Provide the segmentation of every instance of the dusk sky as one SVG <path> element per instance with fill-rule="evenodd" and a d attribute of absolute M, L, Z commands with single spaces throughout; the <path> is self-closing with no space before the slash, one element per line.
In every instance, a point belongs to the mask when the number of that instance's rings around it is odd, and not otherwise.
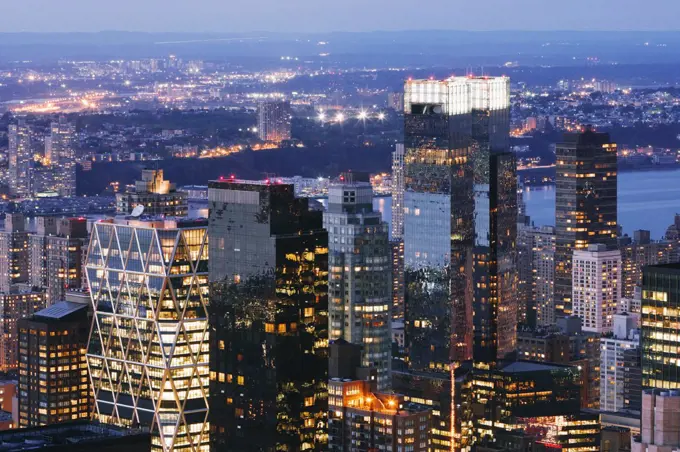
<path fill-rule="evenodd" d="M 358 31 L 424 29 L 503 30 L 679 30 L 677 19 L 680 15 L 680 1 L 676 0 L 485 0 L 481 1 L 459 0 L 242 0 L 27 0 L 14 1 L 4 0 L 0 15 L 0 32 L 33 31 L 97 31 L 101 30 L 219 32 L 268 31 Z"/>

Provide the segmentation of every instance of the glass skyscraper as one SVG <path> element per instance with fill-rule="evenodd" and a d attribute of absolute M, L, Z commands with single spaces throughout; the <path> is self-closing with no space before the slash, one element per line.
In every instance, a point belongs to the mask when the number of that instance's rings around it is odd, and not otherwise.
<path fill-rule="evenodd" d="M 211 298 L 211 414 L 213 450 L 230 451 L 260 450 L 271 451 L 326 450 L 328 441 L 326 421 L 328 404 L 328 235 L 322 226 L 322 213 L 309 210 L 307 199 L 295 198 L 293 185 L 225 180 L 209 182 L 209 222 Z"/>
<path fill-rule="evenodd" d="M 94 315 L 87 354 L 88 365 L 95 402 L 95 418 L 101 422 L 134 427 L 150 427 L 152 434 L 152 452 L 207 452 L 209 447 L 208 396 L 209 385 L 208 314 L 208 254 L 206 220 L 172 220 L 118 219 L 95 222 L 90 241 L 86 267 L 87 277 Z"/>
<path fill-rule="evenodd" d="M 516 257 L 517 182 L 514 156 L 509 151 L 509 79 L 505 77 L 454 77 L 444 80 L 409 80 L 405 85 L 405 156 L 404 237 L 406 284 L 406 314 L 405 327 L 409 366 L 416 370 L 450 370 L 451 364 L 471 359 L 482 365 L 489 365 L 516 349 L 517 305 L 514 292 L 517 288 Z"/>
<path fill-rule="evenodd" d="M 572 257 L 574 250 L 588 249 L 589 244 L 603 244 L 609 249 L 615 249 L 617 245 L 617 146 L 612 143 L 608 134 L 587 130 L 582 133 L 565 134 L 562 143 L 558 143 L 556 149 L 556 226 L 555 281 L 554 292 L 556 316 L 572 315 Z"/>
<path fill-rule="evenodd" d="M 642 389 L 654 388 L 665 389 L 680 389 L 680 312 L 680 263 L 648 266 L 643 270 L 642 293 L 641 339 L 642 373 Z"/>
<path fill-rule="evenodd" d="M 329 339 L 334 340 L 342 338 L 348 342 L 362 346 L 361 366 L 377 370 L 377 391 L 384 391 L 390 387 L 391 341 L 391 275 L 392 259 L 388 233 L 388 224 L 382 221 L 381 212 L 373 210 L 373 189 L 367 178 L 363 182 L 355 175 L 349 173 L 342 176 L 342 180 L 330 185 L 328 208 L 324 216 L 324 226 L 329 236 Z"/>

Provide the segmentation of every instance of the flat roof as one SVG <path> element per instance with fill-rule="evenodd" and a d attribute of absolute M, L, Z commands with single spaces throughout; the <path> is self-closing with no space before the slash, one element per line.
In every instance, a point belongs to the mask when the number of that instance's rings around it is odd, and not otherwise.
<path fill-rule="evenodd" d="M 88 305 L 69 301 L 63 301 L 54 304 L 34 314 L 35 318 L 61 319 L 79 311 L 88 309 Z"/>

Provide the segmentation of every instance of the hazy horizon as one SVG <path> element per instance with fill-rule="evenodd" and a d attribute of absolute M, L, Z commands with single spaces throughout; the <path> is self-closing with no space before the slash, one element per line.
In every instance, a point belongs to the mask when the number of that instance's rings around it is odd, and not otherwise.
<path fill-rule="evenodd" d="M 314 0 L 261 0 L 255 3 L 213 0 L 197 0 L 193 2 L 168 2 L 164 0 L 119 0 L 115 2 L 84 0 L 65 0 L 58 2 L 46 0 L 24 0 L 3 5 L 3 15 L 6 20 L 0 23 L 0 32 L 95 32 L 108 31 L 190 33 L 302 32 L 307 33 L 334 32 L 414 31 L 434 30 L 449 31 L 680 31 L 676 19 L 680 12 L 680 3 L 676 0 L 649 0 L 641 4 L 636 0 L 573 0 L 568 4 L 552 4 L 544 0 L 487 0 L 483 2 L 453 2 L 449 0 L 430 0 L 425 4 L 404 0 L 349 0 L 330 2 Z"/>

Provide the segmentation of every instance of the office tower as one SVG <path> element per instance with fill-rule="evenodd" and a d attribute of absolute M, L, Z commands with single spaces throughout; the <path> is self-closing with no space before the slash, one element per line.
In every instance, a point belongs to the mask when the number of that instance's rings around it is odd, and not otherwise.
<path fill-rule="evenodd" d="M 171 217 L 180 217 L 188 215 L 188 209 L 187 194 L 176 190 L 175 184 L 163 179 L 163 170 L 157 169 L 146 169 L 142 171 L 142 179 L 135 182 L 134 189 L 125 192 L 116 194 L 116 209 L 118 214 L 127 215 L 132 214 L 135 208 L 139 206 L 143 206 L 143 214 L 150 216 L 156 216 L 161 215 Z"/>
<path fill-rule="evenodd" d="M 54 189 L 60 196 L 71 197 L 76 195 L 76 161 L 75 148 L 76 128 L 74 123 L 69 123 L 63 115 L 56 121 L 51 123 L 49 140 L 46 140 L 45 156 L 49 166 L 54 175 L 53 180 L 53 185 Z"/>
<path fill-rule="evenodd" d="M 204 451 L 209 445 L 208 400 L 209 381 L 208 280 L 208 248 L 206 220 L 118 219 L 94 223 L 89 245 L 86 270 L 94 317 L 87 353 L 88 365 L 95 405 L 94 418 L 102 422 L 135 427 L 149 427 L 152 433 L 152 451 Z"/>
<path fill-rule="evenodd" d="M 209 182 L 209 222 L 211 305 L 211 418 L 213 447 L 217 450 L 321 450 L 327 448 L 328 316 L 328 233 L 323 229 L 321 212 L 310 211 L 307 198 L 295 198 L 293 185 L 228 180 Z"/>
<path fill-rule="evenodd" d="M 58 218 L 53 216 L 41 216 L 35 218 L 36 228 L 36 232 L 29 235 L 29 281 L 32 287 L 41 288 L 48 288 L 48 259 L 47 254 L 48 250 L 47 243 L 48 236 L 56 235 Z"/>
<path fill-rule="evenodd" d="M 525 442 L 540 444 L 550 443 L 565 451 L 599 451 L 600 439 L 599 414 L 582 412 L 580 405 L 580 371 L 576 366 L 520 361 L 500 365 L 483 378 L 478 384 L 473 383 L 474 388 L 472 410 L 477 418 L 476 423 L 477 437 L 476 450 L 534 450 L 530 447 L 520 449 L 516 446 L 505 449 L 501 447 L 510 437 L 517 435 L 525 437 Z M 522 444 L 517 438 L 514 442 Z"/>
<path fill-rule="evenodd" d="M 643 272 L 642 295 L 641 333 L 642 363 L 642 388 L 680 389 L 680 372 L 678 350 L 672 343 L 677 336 L 680 319 L 680 264 L 667 264 L 646 267 Z"/>
<path fill-rule="evenodd" d="M 680 411 L 680 392 L 676 390 L 668 391 L 650 388 L 644 390 L 642 397 L 641 435 L 633 437 L 632 446 L 632 452 L 671 452 L 677 450 L 680 446 Z"/>
<path fill-rule="evenodd" d="M 406 316 L 405 327 L 409 363 L 412 369 L 449 371 L 451 366 L 474 357 L 475 362 L 488 364 L 514 351 L 516 343 L 517 305 L 515 298 L 517 286 L 515 245 L 517 210 L 517 183 L 514 156 L 508 152 L 509 128 L 509 79 L 502 77 L 455 77 L 445 80 L 409 80 L 405 86 L 405 205 L 404 228 L 406 285 Z"/>
<path fill-rule="evenodd" d="M 149 452 L 151 445 L 150 436 L 148 431 L 118 427 L 91 421 L 75 421 L 58 424 L 0 432 L 0 444 L 11 444 L 11 451 L 34 451 L 39 448 L 45 452 L 89 452 L 93 451 L 102 452 Z"/>
<path fill-rule="evenodd" d="M 28 234 L 25 230 L 24 218 L 22 214 L 14 214 L 8 213 L 5 217 L 5 226 L 4 231 L 0 232 L 0 293 L 9 293 L 10 287 L 14 284 L 29 282 Z"/>
<path fill-rule="evenodd" d="M 616 313 L 621 299 L 621 256 L 618 250 L 608 251 L 605 245 L 597 244 L 590 244 L 586 250 L 575 250 L 573 254 L 572 275 L 572 296 L 573 314 L 583 320 L 583 331 L 601 334 L 611 332 L 613 323 L 613 317 Z"/>
<path fill-rule="evenodd" d="M 641 355 L 641 349 L 639 343 L 639 328 L 638 331 L 638 346 L 633 348 L 623 350 L 623 409 L 627 411 L 633 411 L 640 412 L 641 408 L 642 382 Z"/>
<path fill-rule="evenodd" d="M 379 211 L 373 211 L 373 189 L 367 177 L 363 181 L 360 176 L 347 173 L 329 187 L 328 207 L 323 217 L 323 225 L 328 233 L 328 258 L 329 276 L 328 291 L 329 323 L 329 340 L 336 340 L 341 338 L 352 344 L 362 345 L 362 367 L 376 367 L 377 373 L 377 391 L 385 391 L 390 385 L 391 349 L 392 345 L 390 328 L 392 304 L 391 293 L 392 280 L 391 276 L 392 260 L 388 224 L 383 222 Z"/>
<path fill-rule="evenodd" d="M 432 410 L 425 405 L 406 401 L 405 395 L 381 393 L 377 391 L 377 369 L 362 366 L 362 346 L 349 343 L 342 339 L 330 343 L 329 375 L 328 440 L 329 450 L 340 452 L 381 450 L 398 451 L 410 444 L 414 451 L 427 451 L 430 444 L 429 434 Z"/>
<path fill-rule="evenodd" d="M 392 274 L 393 320 L 402 322 L 404 318 L 405 275 L 404 274 L 404 243 L 403 239 L 404 221 L 404 147 L 403 143 L 397 143 L 394 151 L 392 154 L 392 205 L 391 216 L 392 220 L 391 229 L 392 263 Z"/>
<path fill-rule="evenodd" d="M 547 326 L 556 324 L 554 312 L 554 274 L 555 232 L 553 227 L 549 226 L 538 227 L 518 225 L 518 261 L 519 285 L 518 295 L 525 303 L 520 303 L 520 312 L 525 314 L 519 318 L 524 318 L 527 325 L 532 326 Z M 522 304 L 526 306 L 523 310 Z"/>
<path fill-rule="evenodd" d="M 397 142 L 395 150 L 392 154 L 392 219 L 391 238 L 394 240 L 402 239 L 404 228 L 404 192 L 405 188 L 404 181 L 404 144 Z"/>
<path fill-rule="evenodd" d="M 258 106 L 258 136 L 260 140 L 281 143 L 282 141 L 291 139 L 291 119 L 292 115 L 290 101 L 263 101 Z"/>
<path fill-rule="evenodd" d="M 32 166 L 33 158 L 31 139 L 31 132 L 30 128 L 23 119 L 20 119 L 17 124 L 10 124 L 8 128 L 8 138 L 9 142 L 8 159 L 8 169 L 10 192 L 12 196 L 20 198 L 30 196 L 30 170 Z"/>
<path fill-rule="evenodd" d="M 622 288 L 622 296 L 627 299 L 634 299 L 635 292 L 635 288 L 641 285 L 643 268 L 649 265 L 672 263 L 675 254 L 677 253 L 678 243 L 673 241 L 650 241 L 650 231 L 640 230 L 636 230 L 632 239 L 627 236 L 619 238 L 619 247 L 622 257 L 622 273 L 623 277 Z"/>
<path fill-rule="evenodd" d="M 91 413 L 90 384 L 87 370 L 86 351 L 90 326 L 87 304 L 60 301 L 18 322 L 19 343 L 19 423 L 22 428 L 41 426 L 81 419 L 89 418 Z"/>
<path fill-rule="evenodd" d="M 582 332 L 581 319 L 575 316 L 557 319 L 557 325 L 546 327 L 539 327 L 533 330 L 519 330 L 518 335 L 518 358 L 526 360 L 550 363 L 567 364 L 578 367 L 580 371 L 581 403 L 581 408 L 598 408 L 600 397 L 599 391 L 600 385 L 600 360 L 601 356 L 600 345 L 600 335 Z"/>
<path fill-rule="evenodd" d="M 600 339 L 601 354 L 600 375 L 600 410 L 615 412 L 625 409 L 625 389 L 626 381 L 625 351 L 639 349 L 639 331 L 636 327 L 636 321 L 632 316 L 626 313 L 614 315 L 613 324 L 613 333 L 611 337 L 605 336 Z"/>
<path fill-rule="evenodd" d="M 9 291 L 0 294 L 0 371 L 8 371 L 17 367 L 18 335 L 17 322 L 21 319 L 29 316 L 45 307 L 45 293 L 33 291 L 30 286 L 22 284 L 11 286 Z"/>
<path fill-rule="evenodd" d="M 562 142 L 556 145 L 556 241 L 555 264 L 555 307 L 557 316 L 569 315 L 572 311 L 572 256 L 574 251 L 587 249 L 589 244 L 597 243 L 603 244 L 609 249 L 616 248 L 617 222 L 617 146 L 611 142 L 608 134 L 587 130 L 583 133 L 565 134 Z"/>

